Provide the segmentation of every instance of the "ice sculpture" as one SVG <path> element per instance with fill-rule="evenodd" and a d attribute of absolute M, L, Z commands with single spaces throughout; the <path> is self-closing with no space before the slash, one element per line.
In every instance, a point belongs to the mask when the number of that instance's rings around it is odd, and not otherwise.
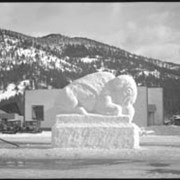
<path fill-rule="evenodd" d="M 137 89 L 136 84 L 134 80 L 131 76 L 127 75 L 122 75 L 115 77 L 112 73 L 106 72 L 98 72 L 96 73 L 90 74 L 75 81 L 69 85 L 64 88 L 60 94 L 59 98 L 58 98 L 55 106 L 63 113 L 68 113 L 82 114 L 86 115 L 90 113 L 100 114 L 105 115 L 112 115 L 119 116 L 123 114 L 129 115 L 132 121 L 134 114 L 134 110 L 133 105 L 136 99 L 137 95 Z"/>
<path fill-rule="evenodd" d="M 133 78 L 129 75 L 120 75 L 116 77 L 111 73 L 107 72 L 98 72 L 96 73 L 90 74 L 73 82 L 61 91 L 55 105 L 59 109 L 60 114 L 56 118 L 56 122 L 52 129 L 52 141 L 53 147 L 68 148 L 103 148 L 107 149 L 126 148 L 133 148 L 138 146 L 139 142 L 138 131 L 138 127 L 132 122 L 135 111 L 133 105 L 135 103 L 137 95 L 137 87 Z"/>

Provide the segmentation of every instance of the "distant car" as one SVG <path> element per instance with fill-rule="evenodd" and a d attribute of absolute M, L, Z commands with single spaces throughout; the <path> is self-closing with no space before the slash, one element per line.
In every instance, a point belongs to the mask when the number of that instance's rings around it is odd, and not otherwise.
<path fill-rule="evenodd" d="M 165 119 L 164 121 L 164 125 L 172 125 L 173 123 L 171 119 Z"/>
<path fill-rule="evenodd" d="M 174 125 L 180 125 L 180 115 L 175 115 L 174 118 Z"/>
<path fill-rule="evenodd" d="M 36 133 L 42 132 L 42 130 L 40 126 L 40 121 L 33 120 L 35 121 L 25 121 L 21 132 Z"/>
<path fill-rule="evenodd" d="M 169 120 L 169 122 L 166 122 L 166 125 L 173 124 L 171 125 L 176 125 L 180 126 L 180 114 L 175 114 L 177 115 L 173 115 Z"/>
<path fill-rule="evenodd" d="M 14 119 L 10 120 L 5 119 L 7 120 L 2 120 L 1 123 L 1 127 L 0 129 L 2 133 L 14 134 L 21 130 L 21 121 L 19 120 Z"/>

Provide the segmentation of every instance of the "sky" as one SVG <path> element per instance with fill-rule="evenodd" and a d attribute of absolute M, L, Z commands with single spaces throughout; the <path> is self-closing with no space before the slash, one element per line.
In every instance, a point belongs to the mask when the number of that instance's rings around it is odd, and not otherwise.
<path fill-rule="evenodd" d="M 72 37 L 79 36 L 88 38 L 121 48 L 135 54 L 154 58 L 166 61 L 180 64 L 180 2 L 140 2 L 122 3 L 124 2 L 88 3 L 79 2 L 59 3 L 46 2 L 40 3 L 19 3 L 0 3 L 0 28 L 6 29 L 33 36 L 42 36 L 53 33 L 56 33 Z"/>

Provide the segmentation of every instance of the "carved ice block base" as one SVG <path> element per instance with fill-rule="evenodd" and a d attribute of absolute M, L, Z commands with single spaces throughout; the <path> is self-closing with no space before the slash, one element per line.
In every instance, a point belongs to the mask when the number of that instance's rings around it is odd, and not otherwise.
<path fill-rule="evenodd" d="M 133 148 L 139 148 L 139 128 L 133 123 L 129 123 L 129 117 L 125 116 L 113 116 L 93 115 L 89 115 L 67 114 L 56 115 L 56 122 L 52 129 L 52 146 L 55 148 L 75 148 L 81 149 L 85 148 L 96 149 L 112 149 Z"/>

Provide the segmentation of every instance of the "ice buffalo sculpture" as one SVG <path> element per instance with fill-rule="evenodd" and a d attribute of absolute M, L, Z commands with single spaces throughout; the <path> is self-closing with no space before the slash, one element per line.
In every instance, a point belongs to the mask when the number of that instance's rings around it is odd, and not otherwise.
<path fill-rule="evenodd" d="M 59 96 L 56 101 L 55 106 L 59 111 L 56 117 L 56 122 L 52 128 L 52 143 L 53 147 L 64 148 L 71 148 L 80 149 L 84 148 L 103 149 L 111 149 L 134 148 L 139 146 L 139 136 L 138 127 L 132 122 L 135 111 L 133 105 L 135 103 L 137 95 L 137 87 L 133 78 L 129 75 L 120 75 L 116 77 L 111 73 L 107 72 L 99 72 L 87 75 L 73 82 L 60 91 Z"/>
<path fill-rule="evenodd" d="M 134 109 L 133 105 L 136 99 L 137 95 L 137 87 L 135 82 L 133 78 L 129 75 L 120 75 L 116 77 L 111 73 L 107 72 L 98 72 L 96 73 L 90 74 L 75 81 L 70 84 L 63 89 L 60 95 L 59 101 L 56 102 L 56 107 L 63 113 L 87 114 L 92 113 L 106 115 L 110 115 L 121 116 L 122 114 L 129 115 L 131 121 L 134 115 Z"/>

